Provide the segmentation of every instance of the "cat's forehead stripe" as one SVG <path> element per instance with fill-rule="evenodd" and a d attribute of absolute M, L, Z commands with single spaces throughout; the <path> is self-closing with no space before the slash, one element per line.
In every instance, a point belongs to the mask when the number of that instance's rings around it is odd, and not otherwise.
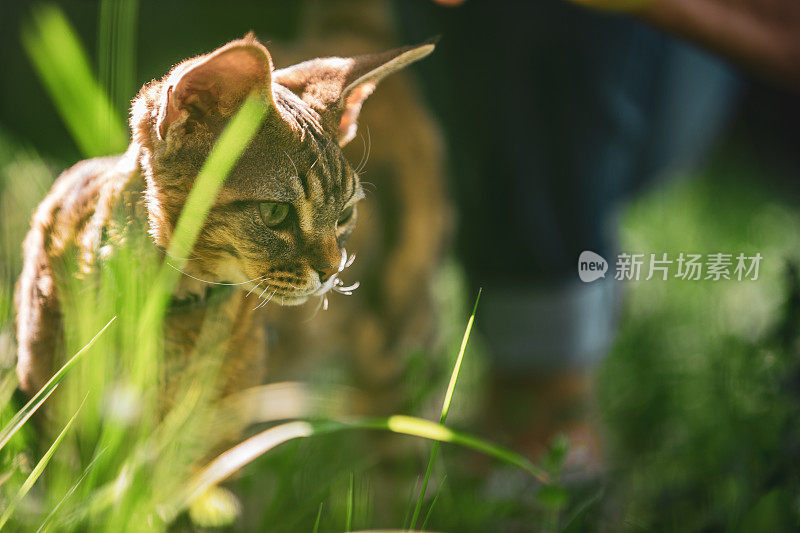
<path fill-rule="evenodd" d="M 330 139 L 324 137 L 315 139 L 314 150 L 317 156 L 307 173 L 310 188 L 319 188 L 323 197 L 344 195 L 349 196 L 346 191 L 350 184 L 345 182 L 348 176 L 347 167 L 338 145 Z"/>
<path fill-rule="evenodd" d="M 299 226 L 303 233 L 307 234 L 313 231 L 313 218 L 314 210 L 312 205 L 308 202 L 301 202 L 296 208 Z"/>

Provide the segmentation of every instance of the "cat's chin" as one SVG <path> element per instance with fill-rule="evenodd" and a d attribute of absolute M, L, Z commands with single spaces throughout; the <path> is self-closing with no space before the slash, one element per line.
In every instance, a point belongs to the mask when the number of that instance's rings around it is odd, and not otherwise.
<path fill-rule="evenodd" d="M 275 299 L 280 305 L 285 306 L 297 306 L 302 304 L 308 301 L 309 296 L 281 296 Z"/>

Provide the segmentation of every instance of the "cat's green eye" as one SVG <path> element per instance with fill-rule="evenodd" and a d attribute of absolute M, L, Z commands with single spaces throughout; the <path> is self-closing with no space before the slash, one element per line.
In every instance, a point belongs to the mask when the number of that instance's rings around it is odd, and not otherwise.
<path fill-rule="evenodd" d="M 262 219 L 266 225 L 272 227 L 276 226 L 285 220 L 289 212 L 289 205 L 284 203 L 270 202 L 261 202 L 259 205 L 259 211 Z"/>
<path fill-rule="evenodd" d="M 339 217 L 337 221 L 337 225 L 340 226 L 347 223 L 352 217 L 354 212 L 354 204 L 342 210 Z"/>

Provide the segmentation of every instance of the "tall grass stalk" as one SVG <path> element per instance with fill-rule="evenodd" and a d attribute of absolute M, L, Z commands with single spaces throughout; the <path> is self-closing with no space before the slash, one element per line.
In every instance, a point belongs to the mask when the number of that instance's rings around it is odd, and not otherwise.
<path fill-rule="evenodd" d="M 479 289 L 467 326 L 464 333 L 459 351 L 454 366 L 445 396 L 443 402 L 440 418 L 440 424 L 444 425 L 446 421 L 450 408 L 455 387 L 459 377 L 464 354 L 466 349 L 471 332 L 481 294 L 481 290 Z M 410 529 L 414 529 L 419 518 L 433 467 L 438 452 L 439 442 L 437 439 L 433 444 L 423 480 L 411 520 Z"/>
<path fill-rule="evenodd" d="M 318 533 L 321 522 L 322 513 L 323 509 L 323 504 L 322 501 L 319 505 L 318 510 L 314 524 L 313 528 L 312 533 Z"/>
<path fill-rule="evenodd" d="M 43 5 L 33 10 L 31 20 L 22 27 L 22 42 L 26 52 L 66 126 L 84 156 L 93 157 L 124 151 L 128 143 L 127 128 L 114 109 L 108 97 L 93 74 L 90 61 L 75 32 L 61 11 L 54 5 Z"/>
<path fill-rule="evenodd" d="M 354 492 L 354 474 L 351 472 L 349 476 L 348 495 L 347 493 L 346 509 L 345 532 L 349 532 L 352 530 L 352 526 L 354 506 L 354 500 L 355 496 Z"/>
<path fill-rule="evenodd" d="M 19 489 L 13 499 L 7 503 L 7 506 L 0 518 L 0 530 L 4 527 L 6 523 L 13 513 L 17 506 L 27 494 L 41 475 L 55 452 L 61 444 L 65 436 L 72 426 L 76 419 L 80 411 L 81 405 L 65 426 L 49 448 L 38 462 Z"/>
<path fill-rule="evenodd" d="M 265 101 L 262 95 L 254 94 L 247 99 L 220 136 L 201 169 L 183 208 L 167 249 L 167 263 L 163 264 L 155 281 L 153 292 L 146 304 L 141 325 L 141 332 L 144 336 L 153 331 L 153 327 L 161 321 L 175 285 L 178 281 L 201 229 L 203 222 L 228 174 L 258 129 L 266 113 Z"/>
<path fill-rule="evenodd" d="M 138 20 L 138 0 L 100 0 L 98 23 L 98 71 L 100 82 L 110 96 L 115 110 L 123 116 L 127 115 L 130 105 L 131 94 L 136 91 L 136 31 Z"/>
<path fill-rule="evenodd" d="M 420 529 L 424 531 L 425 530 L 431 516 L 441 493 L 441 491 L 448 476 L 445 474 L 437 489 L 435 494 L 424 520 L 423 521 Z"/>
<path fill-rule="evenodd" d="M 65 377 L 78 362 L 83 355 L 92 347 L 97 340 L 108 328 L 117 319 L 116 315 L 85 345 L 51 377 L 49 381 L 27 402 L 23 408 L 18 411 L 0 432 L 0 449 L 2 449 L 8 442 L 53 393 Z"/>
<path fill-rule="evenodd" d="M 394 415 L 389 417 L 345 420 L 324 420 L 316 422 L 300 421 L 293 421 L 269 428 L 239 444 L 219 456 L 200 471 L 198 475 L 188 484 L 187 489 L 162 508 L 165 516 L 172 518 L 184 509 L 195 498 L 213 486 L 222 482 L 251 462 L 265 453 L 286 442 L 296 439 L 335 433 L 347 430 L 380 430 L 428 439 L 436 442 L 446 442 L 475 450 L 526 471 L 542 483 L 549 483 L 549 474 L 524 457 L 510 450 L 465 433 L 454 430 L 432 421 L 403 415 Z"/>

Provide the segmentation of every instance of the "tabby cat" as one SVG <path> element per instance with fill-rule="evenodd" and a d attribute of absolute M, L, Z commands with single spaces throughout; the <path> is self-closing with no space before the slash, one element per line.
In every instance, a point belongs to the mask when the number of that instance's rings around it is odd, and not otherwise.
<path fill-rule="evenodd" d="M 362 286 L 349 297 L 331 299 L 330 312 L 316 312 L 308 306 L 267 308 L 264 318 L 268 327 L 269 379 L 306 381 L 319 377 L 327 381 L 331 375 L 353 386 L 370 398 L 363 404 L 370 414 L 379 415 L 408 408 L 406 402 L 421 387 L 436 386 L 432 383 L 422 384 L 411 375 L 416 367 L 411 359 L 423 353 L 431 368 L 449 365 L 449 351 L 445 362 L 441 362 L 444 336 L 437 322 L 441 316 L 441 286 L 436 280 L 446 253 L 454 218 L 445 178 L 444 142 L 433 115 L 429 112 L 412 76 L 402 72 L 382 82 L 380 91 L 372 95 L 360 118 L 362 125 L 355 139 L 344 148 L 345 155 L 358 165 L 367 197 L 359 206 L 359 223 L 348 241 L 348 248 L 358 252 L 358 260 L 347 270 L 346 280 L 360 279 Z M 304 0 L 304 18 L 299 35 L 287 42 L 271 41 L 270 50 L 288 63 L 323 54 L 332 48 L 351 56 L 387 48 L 396 40 L 391 2 L 371 0 Z"/>
<path fill-rule="evenodd" d="M 203 305 L 192 305 L 181 311 L 181 301 L 205 302 L 213 283 L 237 283 L 240 290 L 228 293 L 219 305 L 231 325 L 226 345 L 226 389 L 236 390 L 262 381 L 264 340 L 254 319 L 254 304 L 245 298 L 250 291 L 283 305 L 296 305 L 341 286 L 339 275 L 348 263 L 344 245 L 356 222 L 356 205 L 363 195 L 359 177 L 340 151 L 354 136 L 362 104 L 382 78 L 428 55 L 435 47 L 430 43 L 362 56 L 318 58 L 273 72 L 271 54 L 250 34 L 207 54 L 180 63 L 164 78 L 144 86 L 132 103 L 132 143 L 123 155 L 82 161 L 62 174 L 36 212 L 24 244 L 24 266 L 16 292 L 19 381 L 23 392 L 34 393 L 47 381 L 63 340 L 59 294 L 59 265 L 75 255 L 83 272 L 94 270 L 109 247 L 124 239 L 127 228 L 138 223 L 148 230 L 151 245 L 162 254 L 166 249 L 182 208 L 200 168 L 223 127 L 250 93 L 264 98 L 269 110 L 259 129 L 225 181 L 205 222 L 174 295 L 175 307 L 164 329 L 168 350 L 189 354 L 195 346 L 203 315 Z"/>

